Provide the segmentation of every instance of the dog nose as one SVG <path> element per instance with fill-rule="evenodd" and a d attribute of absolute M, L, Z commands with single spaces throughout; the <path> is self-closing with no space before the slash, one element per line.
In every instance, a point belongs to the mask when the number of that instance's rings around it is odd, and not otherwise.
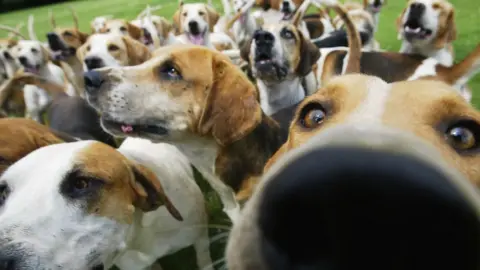
<path fill-rule="evenodd" d="M 477 269 L 480 249 L 480 227 L 475 208 L 441 171 L 430 165 L 412 156 L 365 148 L 329 146 L 310 150 L 290 160 L 266 184 L 260 198 L 259 211 L 256 216 L 261 235 L 260 245 L 263 256 L 270 269 L 294 269 L 441 269 Z"/>
<path fill-rule="evenodd" d="M 289 9 L 290 7 L 290 3 L 287 1 L 283 1 L 282 6 L 283 9 Z"/>
<path fill-rule="evenodd" d="M 5 58 L 5 59 L 9 60 L 13 60 L 13 58 L 9 52 L 7 51 L 6 50 L 3 54 Z"/>
<path fill-rule="evenodd" d="M 426 6 L 422 3 L 415 2 L 410 5 L 410 9 L 412 13 L 413 12 L 423 13 L 426 8 Z"/>
<path fill-rule="evenodd" d="M 253 38 L 254 38 L 257 45 L 272 45 L 274 40 L 274 36 L 270 32 L 259 29 L 254 32 Z"/>
<path fill-rule="evenodd" d="M 13 256 L 3 255 L 5 254 L 0 254 L 0 270 L 14 270 L 18 269 L 18 265 L 19 259 Z"/>
<path fill-rule="evenodd" d="M 104 81 L 100 72 L 96 71 L 88 71 L 84 73 L 84 79 L 86 90 L 87 92 L 91 94 L 98 90 L 102 85 Z"/>
<path fill-rule="evenodd" d="M 199 27 L 197 22 L 195 21 L 190 21 L 188 24 L 190 31 L 191 32 L 193 33 L 191 34 L 199 34 Z"/>
<path fill-rule="evenodd" d="M 47 33 L 47 37 L 48 39 L 55 38 L 57 37 L 55 33 L 52 32 L 48 32 L 50 33 Z"/>
<path fill-rule="evenodd" d="M 88 70 L 90 70 L 99 68 L 104 67 L 104 63 L 103 63 L 102 59 L 101 59 L 97 57 L 88 57 L 84 60 L 86 67 L 87 65 Z"/>
<path fill-rule="evenodd" d="M 27 65 L 28 63 L 28 61 L 26 57 L 24 56 L 20 56 L 19 58 L 19 62 L 23 65 Z"/>

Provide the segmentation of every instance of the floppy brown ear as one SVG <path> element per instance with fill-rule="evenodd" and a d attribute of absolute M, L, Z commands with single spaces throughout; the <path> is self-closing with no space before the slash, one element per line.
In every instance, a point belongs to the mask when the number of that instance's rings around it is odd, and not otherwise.
<path fill-rule="evenodd" d="M 396 27 L 398 32 L 400 33 L 402 29 L 402 21 L 404 16 L 407 9 L 408 8 L 404 8 L 402 12 L 396 19 Z"/>
<path fill-rule="evenodd" d="M 145 45 L 138 41 L 128 36 L 122 36 L 122 40 L 123 40 L 125 44 L 127 49 L 127 53 L 129 60 L 129 65 L 133 66 L 141 64 L 151 58 L 151 53 L 148 48 Z"/>
<path fill-rule="evenodd" d="M 160 20 L 161 25 L 162 29 L 161 28 L 162 32 L 161 33 L 163 37 L 167 37 L 169 32 L 172 31 L 173 27 L 171 23 L 164 18 L 162 17 Z"/>
<path fill-rule="evenodd" d="M 208 15 L 209 27 L 210 32 L 213 32 L 213 29 L 215 25 L 218 21 L 220 17 L 219 13 L 212 7 L 209 7 L 211 6 L 205 4 L 205 7 Z"/>
<path fill-rule="evenodd" d="M 238 68 L 225 56 L 219 54 L 214 56 L 212 62 L 213 80 L 213 84 L 207 95 L 202 114 L 199 123 L 199 130 L 201 134 L 212 134 L 214 138 L 219 145 L 227 145 L 239 140 L 251 131 L 261 122 L 262 112 L 258 102 L 256 88 L 248 79 L 239 68 Z"/>
<path fill-rule="evenodd" d="M 84 44 L 87 40 L 89 36 L 90 35 L 79 31 L 77 31 L 79 36 L 79 40 L 81 44 Z"/>
<path fill-rule="evenodd" d="M 177 220 L 182 221 L 183 219 L 180 213 L 175 207 L 165 193 L 157 176 L 149 169 L 139 164 L 131 164 L 134 177 L 130 183 L 135 195 L 133 205 L 145 212 L 153 211 L 164 205 L 170 214 Z"/>
<path fill-rule="evenodd" d="M 249 63 L 250 63 L 250 58 L 251 44 L 253 40 L 254 39 L 250 38 L 249 39 L 245 41 L 243 45 L 240 49 L 240 55 L 243 60 Z"/>
<path fill-rule="evenodd" d="M 299 42 L 300 42 L 299 55 L 299 61 L 296 68 L 296 73 L 300 76 L 305 76 L 312 71 L 312 67 L 317 61 L 320 57 L 320 51 L 318 47 L 309 40 L 305 39 L 302 33 L 298 31 L 300 37 Z"/>
<path fill-rule="evenodd" d="M 77 59 L 81 62 L 83 63 L 83 62 L 85 58 L 86 52 L 87 54 L 88 41 L 85 43 L 77 49 L 76 54 Z"/>
<path fill-rule="evenodd" d="M 129 22 L 127 22 L 127 30 L 130 36 L 134 39 L 139 40 L 142 36 L 143 30 L 140 28 L 134 25 Z"/>
<path fill-rule="evenodd" d="M 455 22 L 455 14 L 453 9 L 451 9 L 448 15 L 446 20 L 440 28 L 434 43 L 435 48 L 439 49 L 443 47 L 447 44 L 450 43 L 456 39 L 457 35 L 456 25 Z"/>

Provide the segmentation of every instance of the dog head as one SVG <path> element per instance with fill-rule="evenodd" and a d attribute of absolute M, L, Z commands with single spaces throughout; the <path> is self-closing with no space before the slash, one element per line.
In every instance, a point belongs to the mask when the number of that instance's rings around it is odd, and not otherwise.
<path fill-rule="evenodd" d="M 301 103 L 291 124 L 288 140 L 267 164 L 264 175 L 231 232 L 227 250 L 227 267 L 234 270 L 255 269 L 394 269 L 478 268 L 480 199 L 476 188 L 480 183 L 480 173 L 476 166 L 480 160 L 480 114 L 449 86 L 439 82 L 421 80 L 389 84 L 376 77 L 361 75 L 348 75 L 335 78 Z"/>
<path fill-rule="evenodd" d="M 85 71 L 105 67 L 112 67 L 138 65 L 150 58 L 150 52 L 146 46 L 128 36 L 121 36 L 114 33 L 108 34 L 93 34 L 82 47 L 80 47 L 77 54 L 78 59 L 83 63 Z"/>
<path fill-rule="evenodd" d="M 213 27 L 219 19 L 219 15 L 213 8 L 206 4 L 200 3 L 196 3 L 192 4 L 181 4 L 179 10 L 177 10 L 173 17 L 174 23 L 179 30 L 180 28 L 180 32 L 185 34 L 192 44 L 199 45 L 205 45 L 205 40 L 210 32 L 213 32 Z"/>
<path fill-rule="evenodd" d="M 125 20 L 121 19 L 110 19 L 105 22 L 105 26 L 100 31 L 100 33 L 113 33 L 124 36 L 124 35 L 128 35 L 132 38 L 136 40 L 139 40 L 142 36 L 142 29 Z"/>
<path fill-rule="evenodd" d="M 16 45 L 17 45 L 18 41 L 11 39 L 6 39 L 4 40 L 0 40 L 0 59 L 2 71 L 0 79 L 2 82 L 7 79 L 12 77 L 17 69 L 19 68 L 19 64 L 18 63 L 13 56 L 12 49 L 13 51 Z"/>
<path fill-rule="evenodd" d="M 91 26 L 92 33 L 99 33 L 105 30 L 106 24 L 109 19 L 111 19 L 111 16 L 100 16 L 95 18 L 90 22 L 90 28 Z"/>
<path fill-rule="evenodd" d="M 134 220 L 134 215 L 137 211 L 146 212 L 153 211 L 164 205 L 176 220 L 182 220 L 181 216 L 165 194 L 158 178 L 150 169 L 132 162 L 115 149 L 102 143 L 93 141 L 82 141 L 47 146 L 35 151 L 8 168 L 0 179 L 1 202 L 0 249 L 3 262 L 7 261 L 16 269 L 30 269 L 34 268 L 47 269 L 58 268 L 79 269 L 91 269 L 111 260 L 116 253 L 126 247 L 128 227 Z M 32 203 L 42 201 L 42 207 L 32 207 Z"/>
<path fill-rule="evenodd" d="M 259 79 L 266 82 L 277 82 L 282 81 L 293 76 L 298 76 L 302 77 L 308 74 L 312 69 L 312 67 L 320 57 L 319 49 L 312 43 L 292 24 L 283 22 L 273 25 L 266 25 L 255 32 L 250 42 L 247 42 L 241 51 L 242 58 L 250 63 L 251 69 L 254 76 Z"/>
<path fill-rule="evenodd" d="M 412 0 L 408 2 L 408 6 L 403 12 L 397 20 L 397 26 L 400 34 L 403 39 L 414 45 L 422 46 L 427 45 L 432 45 L 436 48 L 441 48 L 450 43 L 456 39 L 456 31 L 454 9 L 452 5 L 445 0 Z"/>
<path fill-rule="evenodd" d="M 53 59 L 58 60 L 66 59 L 69 57 L 75 56 L 77 49 L 85 43 L 89 35 L 82 32 L 75 28 L 55 28 L 53 32 L 47 33 L 47 38 L 49 47 L 53 53 Z"/>
<path fill-rule="evenodd" d="M 169 34 L 172 32 L 173 28 L 172 24 L 164 18 L 159 16 L 153 15 L 149 15 L 151 16 L 146 16 L 142 18 L 139 22 L 143 30 L 143 36 L 140 40 L 141 42 L 152 50 L 161 46 L 167 39 Z"/>
<path fill-rule="evenodd" d="M 45 66 L 50 60 L 50 54 L 48 50 L 44 47 L 42 43 L 38 41 L 26 40 L 20 40 L 17 44 L 11 51 L 12 55 L 25 70 L 26 71 L 31 73 L 38 74 L 41 68 Z"/>
<path fill-rule="evenodd" d="M 188 45 L 166 46 L 156 52 L 152 59 L 137 67 L 101 69 L 84 74 L 87 91 L 87 101 L 102 113 L 102 126 L 109 132 L 117 136 L 137 136 L 156 140 L 180 142 L 193 138 L 211 138 L 221 145 L 226 145 L 239 139 L 259 124 L 261 113 L 255 87 L 242 72 L 223 54 L 204 47 Z"/>

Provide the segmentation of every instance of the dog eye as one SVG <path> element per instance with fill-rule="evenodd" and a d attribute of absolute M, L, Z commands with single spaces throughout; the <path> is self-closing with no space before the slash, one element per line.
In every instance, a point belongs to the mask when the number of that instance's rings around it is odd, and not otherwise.
<path fill-rule="evenodd" d="M 197 13 L 201 16 L 205 15 L 205 12 L 201 11 L 200 11 Z"/>
<path fill-rule="evenodd" d="M 35 54 L 39 52 L 36 48 L 33 48 L 32 47 L 31 52 Z"/>
<path fill-rule="evenodd" d="M 86 49 L 88 51 L 90 51 L 91 50 L 91 46 L 89 44 Z"/>
<path fill-rule="evenodd" d="M 123 26 L 121 28 L 120 26 L 120 31 L 125 32 L 127 31 L 127 28 Z"/>
<path fill-rule="evenodd" d="M 90 196 L 95 194 L 97 190 L 105 184 L 102 180 L 95 178 L 81 175 L 79 170 L 76 170 L 69 173 L 61 184 L 60 189 L 61 193 L 67 197 L 73 199 L 78 199 L 86 196 Z"/>
<path fill-rule="evenodd" d="M 281 33 L 280 34 L 282 38 L 287 39 L 293 39 L 294 37 L 294 36 L 293 32 L 285 28 L 281 31 Z"/>
<path fill-rule="evenodd" d="M 5 183 L 0 185 L 0 206 L 2 206 L 4 204 L 8 197 L 10 193 L 10 188 Z"/>
<path fill-rule="evenodd" d="M 304 127 L 310 129 L 316 128 L 317 127 L 323 123 L 326 117 L 326 110 L 320 104 L 316 103 L 313 103 L 306 105 L 302 110 L 300 114 L 300 124 Z"/>
<path fill-rule="evenodd" d="M 446 141 L 456 150 L 461 152 L 470 150 L 478 147 L 478 137 L 480 134 L 480 126 L 476 122 L 468 120 L 469 121 L 462 121 L 454 125 L 447 129 L 445 136 Z"/>
<path fill-rule="evenodd" d="M 181 79 L 181 75 L 179 71 L 170 63 L 165 63 L 160 69 L 160 73 L 163 78 L 172 80 L 176 80 Z"/>
<path fill-rule="evenodd" d="M 182 14 L 183 17 L 186 17 L 187 15 L 186 11 L 185 13 Z"/>
<path fill-rule="evenodd" d="M 69 31 L 67 31 L 63 33 L 64 37 L 73 37 L 73 33 Z"/>
<path fill-rule="evenodd" d="M 435 3 L 432 5 L 433 9 L 440 9 L 440 4 L 436 3 Z"/>
<path fill-rule="evenodd" d="M 114 45 L 109 45 L 108 48 L 109 51 L 118 51 L 120 48 L 118 46 Z"/>

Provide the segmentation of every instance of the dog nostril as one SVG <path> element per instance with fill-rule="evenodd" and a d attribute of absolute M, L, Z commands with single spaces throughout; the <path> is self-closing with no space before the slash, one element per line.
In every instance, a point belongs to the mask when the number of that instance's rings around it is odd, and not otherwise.
<path fill-rule="evenodd" d="M 86 88 L 87 93 L 91 93 L 100 88 L 104 82 L 104 81 L 100 72 L 94 71 L 89 71 L 84 73 L 84 80 Z"/>
<path fill-rule="evenodd" d="M 480 225 L 475 213 L 475 209 L 444 174 L 434 167 L 413 157 L 361 148 L 332 147 L 320 149 L 315 149 L 291 161 L 276 173 L 274 178 L 268 180 L 262 195 L 257 215 L 263 256 L 270 269 L 284 269 L 287 264 L 290 269 L 334 269 L 449 269 L 462 269 L 454 267 L 457 262 L 478 264 L 477 254 L 480 250 Z M 442 264 L 450 266 L 443 268 Z"/>
<path fill-rule="evenodd" d="M 421 3 L 412 3 L 411 6 L 412 9 L 416 9 L 421 10 L 425 9 L 425 5 Z"/>
<path fill-rule="evenodd" d="M 27 62 L 27 58 L 23 56 L 19 57 L 19 60 L 21 64 L 26 64 Z"/>

